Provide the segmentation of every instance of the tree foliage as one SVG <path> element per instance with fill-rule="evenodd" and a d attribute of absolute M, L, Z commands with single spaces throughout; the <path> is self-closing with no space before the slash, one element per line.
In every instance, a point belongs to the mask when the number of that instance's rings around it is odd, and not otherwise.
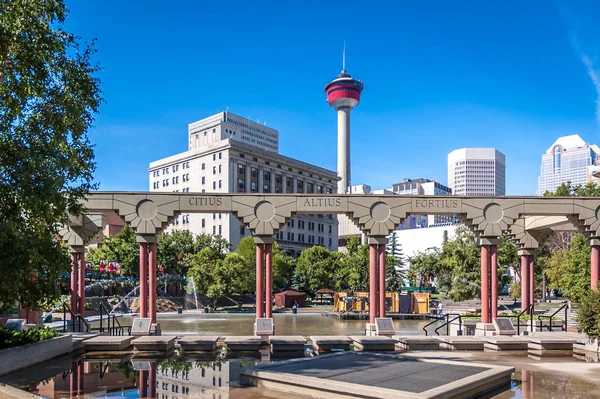
<path fill-rule="evenodd" d="M 589 290 L 581 297 L 577 314 L 577 322 L 580 329 L 591 339 L 600 339 L 600 291 L 596 290 Z"/>
<path fill-rule="evenodd" d="M 123 229 L 118 233 L 112 236 L 108 236 L 103 239 L 102 245 L 97 248 L 90 248 L 86 256 L 86 261 L 92 262 L 92 270 L 99 272 L 100 259 L 104 259 L 107 265 L 110 260 L 118 261 L 121 268 L 121 275 L 139 277 L 139 244 L 136 240 L 135 231 L 126 224 Z"/>
<path fill-rule="evenodd" d="M 303 251 L 298 258 L 296 269 L 296 278 L 298 282 L 298 288 L 307 293 L 311 294 L 318 290 L 323 288 L 336 289 L 336 282 L 334 278 L 339 261 L 339 254 L 336 252 L 331 252 L 326 248 L 319 246 L 313 246 Z"/>
<path fill-rule="evenodd" d="M 44 298 L 55 298 L 59 293 L 58 276 L 69 270 L 70 260 L 67 252 L 54 238 L 67 212 L 76 215 L 83 211 L 80 200 L 93 187 L 92 177 L 95 167 L 93 149 L 86 134 L 102 101 L 98 80 L 95 75 L 99 68 L 91 61 L 94 51 L 92 46 L 80 43 L 79 38 L 63 30 L 67 9 L 62 0 L 5 0 L 0 3 L 0 281 L 0 302 L 11 303 L 16 300 L 33 309 Z"/>

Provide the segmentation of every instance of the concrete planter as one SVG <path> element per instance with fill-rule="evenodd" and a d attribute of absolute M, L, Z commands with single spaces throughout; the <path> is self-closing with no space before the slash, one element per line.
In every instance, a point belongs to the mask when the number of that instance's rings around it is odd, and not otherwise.
<path fill-rule="evenodd" d="M 0 350 L 0 375 L 6 374 L 53 358 L 72 351 L 72 336 L 66 335 L 50 339 L 25 345 Z"/>
<path fill-rule="evenodd" d="M 585 341 L 585 351 L 590 352 L 600 353 L 600 340 L 596 339 L 589 339 Z"/>

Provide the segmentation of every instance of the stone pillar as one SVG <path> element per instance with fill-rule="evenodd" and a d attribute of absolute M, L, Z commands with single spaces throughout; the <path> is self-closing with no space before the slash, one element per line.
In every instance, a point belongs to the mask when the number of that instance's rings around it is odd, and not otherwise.
<path fill-rule="evenodd" d="M 489 259 L 489 246 L 485 245 L 481 245 L 481 323 L 490 323 L 489 314 L 489 283 L 488 279 L 489 273 L 488 263 Z"/>
<path fill-rule="evenodd" d="M 263 244 L 255 241 L 256 245 L 256 318 L 264 318 L 263 305 L 263 265 L 264 257 L 263 248 Z"/>
<path fill-rule="evenodd" d="M 386 287 L 386 248 L 385 244 L 379 244 L 379 306 L 379 317 L 385 317 Z"/>
<path fill-rule="evenodd" d="M 588 243 L 591 247 L 591 260 L 590 264 L 591 286 L 592 289 L 598 289 L 598 282 L 600 279 L 600 238 L 593 238 L 588 241 Z"/>
<path fill-rule="evenodd" d="M 528 258 L 529 268 L 529 284 L 527 288 L 529 291 L 529 304 L 534 304 L 535 302 L 535 259 L 534 255 L 530 255 Z"/>
<path fill-rule="evenodd" d="M 490 245 L 491 271 L 491 313 L 490 317 L 492 322 L 497 317 L 498 309 L 498 274 L 497 253 L 498 247 L 495 245 Z"/>
<path fill-rule="evenodd" d="M 148 244 L 148 259 L 149 281 L 148 289 L 149 291 L 149 316 L 151 319 L 152 323 L 156 323 L 157 303 L 156 304 L 157 298 L 156 299 L 157 291 L 157 285 L 156 264 L 157 250 L 155 241 Z"/>
<path fill-rule="evenodd" d="M 272 281 L 272 248 L 273 244 L 265 244 L 265 266 L 266 270 L 265 277 L 265 318 L 272 318 L 272 300 L 273 296 Z"/>
<path fill-rule="evenodd" d="M 264 191 L 263 187 L 264 185 L 264 170 L 262 166 L 258 166 L 258 193 L 263 193 Z"/>
<path fill-rule="evenodd" d="M 370 260 L 369 279 L 370 283 L 369 296 L 369 319 L 371 325 L 375 324 L 375 320 L 377 313 L 377 260 L 378 244 L 374 243 L 369 243 L 370 253 Z"/>
<path fill-rule="evenodd" d="M 73 313 L 77 314 L 78 302 L 77 298 L 78 292 L 78 280 L 79 276 L 78 271 L 78 256 L 76 252 L 71 252 L 71 282 L 70 287 L 71 295 L 70 306 Z"/>
<path fill-rule="evenodd" d="M 246 192 L 249 193 L 251 192 L 251 166 L 249 162 L 247 162 L 246 165 Z"/>
<path fill-rule="evenodd" d="M 85 289 L 85 275 L 84 252 L 79 252 L 78 255 L 78 295 L 79 299 L 78 312 L 82 317 L 85 317 L 85 296 L 86 298 Z"/>
<path fill-rule="evenodd" d="M 140 285 L 139 291 L 140 313 L 140 317 L 143 318 L 147 317 L 148 313 L 147 304 L 148 293 L 147 280 L 147 244 L 144 242 L 140 242 L 140 266 L 139 271 Z"/>
<path fill-rule="evenodd" d="M 518 253 L 521 258 L 521 309 L 523 310 L 528 307 L 530 303 L 529 298 L 529 251 L 524 250 L 520 250 Z"/>
<path fill-rule="evenodd" d="M 270 191 L 271 193 L 275 193 L 275 175 L 276 171 L 275 169 L 271 169 L 270 176 L 271 179 L 270 184 Z"/>
<path fill-rule="evenodd" d="M 148 385 L 147 386 L 148 378 L 148 370 L 140 370 L 139 373 L 138 383 L 139 393 L 140 398 L 148 398 L 148 389 L 147 391 Z"/>

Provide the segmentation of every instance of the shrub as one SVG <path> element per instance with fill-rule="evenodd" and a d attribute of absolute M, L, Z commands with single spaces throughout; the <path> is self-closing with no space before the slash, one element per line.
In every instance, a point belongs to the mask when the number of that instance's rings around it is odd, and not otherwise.
<path fill-rule="evenodd" d="M 18 332 L 8 329 L 4 327 L 0 327 L 0 349 L 3 349 L 35 342 L 46 340 L 58 336 L 58 334 L 56 330 L 36 326 L 30 329 L 24 331 Z"/>
<path fill-rule="evenodd" d="M 591 290 L 582 297 L 579 303 L 577 314 L 577 319 L 578 327 L 591 339 L 600 339 L 600 290 Z"/>

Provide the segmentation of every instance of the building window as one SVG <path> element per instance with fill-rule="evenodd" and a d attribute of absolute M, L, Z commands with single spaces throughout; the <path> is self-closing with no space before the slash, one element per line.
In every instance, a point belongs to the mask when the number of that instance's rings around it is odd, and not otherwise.
<path fill-rule="evenodd" d="M 213 226 L 213 235 L 216 235 L 216 226 Z"/>
<path fill-rule="evenodd" d="M 213 174 L 216 174 L 216 166 L 213 166 Z"/>
<path fill-rule="evenodd" d="M 307 187 L 306 192 L 308 193 L 312 193 L 310 194 L 314 193 L 314 187 L 313 183 L 307 183 Z"/>
<path fill-rule="evenodd" d="M 203 176 L 201 181 L 204 186 L 205 183 L 205 178 L 206 180 L 205 176 Z"/>
<path fill-rule="evenodd" d="M 251 177 L 252 179 L 256 179 L 257 181 L 258 177 L 258 169 L 253 167 L 251 167 Z"/>
<path fill-rule="evenodd" d="M 317 185 L 317 194 L 323 194 L 323 186 L 319 185 Z"/>
<path fill-rule="evenodd" d="M 238 192 L 245 192 L 246 190 L 246 186 L 245 179 L 240 178 L 239 180 L 238 178 Z"/>
<path fill-rule="evenodd" d="M 258 186 L 257 182 L 253 181 L 251 183 L 251 192 L 258 192 L 257 186 Z"/>
<path fill-rule="evenodd" d="M 303 193 L 304 191 L 304 182 L 299 180 L 297 182 L 297 193 Z"/>
<path fill-rule="evenodd" d="M 219 188 L 222 188 L 222 180 L 219 180 L 218 185 Z"/>
<path fill-rule="evenodd" d="M 282 175 L 276 174 L 275 175 L 275 193 L 281 193 L 282 191 Z"/>
<path fill-rule="evenodd" d="M 238 164 L 238 175 L 244 176 L 245 177 L 246 170 L 246 166 L 244 165 Z"/>
<path fill-rule="evenodd" d="M 293 178 L 289 177 L 287 177 L 286 180 L 286 193 L 293 193 Z"/>
<path fill-rule="evenodd" d="M 204 228 L 206 227 L 206 222 L 205 218 L 203 218 L 201 223 L 201 227 Z"/>
<path fill-rule="evenodd" d="M 218 168 L 218 173 L 221 174 L 222 172 L 222 165 L 219 165 Z"/>
<path fill-rule="evenodd" d="M 219 235 L 222 235 L 222 225 L 219 225 L 218 228 Z"/>
<path fill-rule="evenodd" d="M 205 170 L 206 165 L 204 164 L 206 163 L 202 163 L 202 170 Z"/>
<path fill-rule="evenodd" d="M 240 228 L 240 235 L 242 235 L 242 237 L 245 233 L 245 229 L 244 225 L 241 225 Z"/>
<path fill-rule="evenodd" d="M 213 161 L 217 160 L 216 159 L 216 154 L 213 154 Z"/>
<path fill-rule="evenodd" d="M 222 159 L 222 154 L 223 153 L 219 152 L 218 157 L 220 159 Z"/>
<path fill-rule="evenodd" d="M 216 189 L 216 181 L 213 181 L 213 189 Z"/>

